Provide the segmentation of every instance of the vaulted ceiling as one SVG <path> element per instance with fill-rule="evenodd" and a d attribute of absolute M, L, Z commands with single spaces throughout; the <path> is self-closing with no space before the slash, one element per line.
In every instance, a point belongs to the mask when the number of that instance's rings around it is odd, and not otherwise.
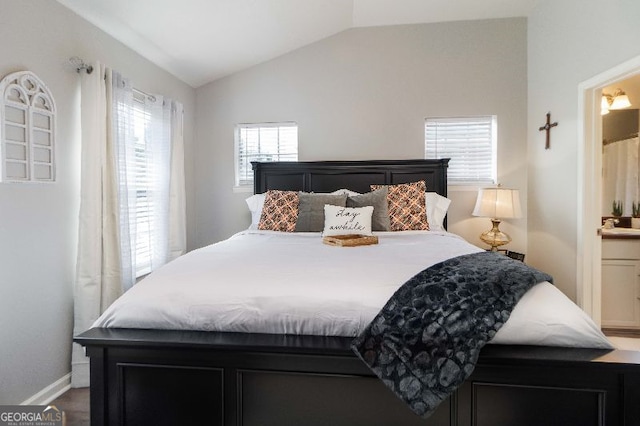
<path fill-rule="evenodd" d="M 219 78 L 268 60 L 350 28 L 359 27 L 527 16 L 538 0 L 107 0 L 57 0 L 62 4 L 156 64 L 192 86 L 197 87 Z"/>

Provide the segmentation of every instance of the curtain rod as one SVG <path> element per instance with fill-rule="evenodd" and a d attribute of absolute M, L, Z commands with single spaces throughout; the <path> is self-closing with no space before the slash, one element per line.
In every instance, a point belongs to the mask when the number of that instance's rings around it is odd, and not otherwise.
<path fill-rule="evenodd" d="M 93 70 L 93 66 L 84 62 L 84 60 L 83 60 L 77 56 L 75 56 L 70 58 L 69 57 L 68 61 L 75 69 L 78 73 L 83 70 L 84 70 L 88 73 L 86 74 L 91 74 Z"/>
<path fill-rule="evenodd" d="M 147 93 L 141 90 L 134 87 L 132 90 L 140 95 L 145 97 L 154 102 L 156 101 L 156 97 L 154 95 L 150 94 Z"/>
<path fill-rule="evenodd" d="M 639 133 L 635 132 L 625 136 L 617 138 L 611 139 L 606 140 L 608 139 L 603 140 L 603 146 L 605 146 L 613 143 L 631 139 L 638 137 Z"/>
<path fill-rule="evenodd" d="M 77 56 L 74 56 L 68 59 L 69 64 L 71 64 L 78 73 L 84 70 L 87 74 L 91 74 L 93 71 L 93 66 L 84 62 L 84 60 Z M 153 102 L 156 102 L 156 97 L 141 90 L 133 87 L 133 91 L 138 93 L 138 94 L 147 98 Z"/>

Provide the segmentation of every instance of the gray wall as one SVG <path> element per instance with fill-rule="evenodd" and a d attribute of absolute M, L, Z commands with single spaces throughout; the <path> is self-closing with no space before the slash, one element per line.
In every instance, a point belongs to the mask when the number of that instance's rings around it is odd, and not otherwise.
<path fill-rule="evenodd" d="M 187 159 L 188 185 L 192 184 L 191 165 L 193 142 L 195 90 L 152 64 L 54 1 L 48 0 L 0 0 L 0 77 L 19 70 L 31 70 L 42 79 L 52 92 L 57 105 L 57 182 L 49 184 L 22 184 L 0 183 L 0 405 L 20 403 L 66 375 L 70 370 L 73 298 L 78 222 L 80 175 L 79 76 L 67 67 L 67 58 L 77 55 L 88 61 L 99 60 L 128 76 L 141 90 L 165 94 L 185 104 L 185 147 Z M 188 192 L 189 206 L 194 202 Z"/>
<path fill-rule="evenodd" d="M 528 187 L 529 195 L 528 218 L 528 262 L 544 270 L 554 276 L 556 285 L 575 300 L 577 285 L 577 232 L 578 148 L 578 84 L 640 54 L 640 3 L 636 0 L 565 0 L 559 1 L 541 0 L 528 19 L 528 128 Z M 544 123 L 546 111 L 551 111 L 553 120 L 559 121 L 559 126 L 552 130 L 551 150 L 544 150 L 544 137 L 537 129 Z"/>
<path fill-rule="evenodd" d="M 201 246 L 220 240 L 247 227 L 251 218 L 243 200 L 251 194 L 234 192 L 234 126 L 238 123 L 284 121 L 296 121 L 299 127 L 299 160 L 394 159 L 424 158 L 424 119 L 432 116 L 498 115 L 498 178 L 504 185 L 520 188 L 526 209 L 526 19 L 493 20 L 351 29 L 260 65 L 197 88 L 196 151 L 196 245 Z M 479 234 L 490 227 L 489 219 L 470 218 L 477 191 L 449 192 L 453 202 L 450 210 L 449 229 L 480 245 Z M 514 239 L 510 249 L 524 251 L 526 247 L 526 218 L 505 222 L 503 227 Z"/>

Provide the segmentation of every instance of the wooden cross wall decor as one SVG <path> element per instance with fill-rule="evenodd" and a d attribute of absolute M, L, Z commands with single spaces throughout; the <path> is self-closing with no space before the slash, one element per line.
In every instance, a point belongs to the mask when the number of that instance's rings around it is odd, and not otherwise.
<path fill-rule="evenodd" d="M 550 131 L 552 127 L 556 127 L 558 124 L 558 122 L 551 123 L 551 114 L 549 111 L 546 115 L 546 124 L 538 129 L 540 130 L 538 131 L 546 131 L 546 138 L 545 149 L 549 149 L 550 147 Z"/>

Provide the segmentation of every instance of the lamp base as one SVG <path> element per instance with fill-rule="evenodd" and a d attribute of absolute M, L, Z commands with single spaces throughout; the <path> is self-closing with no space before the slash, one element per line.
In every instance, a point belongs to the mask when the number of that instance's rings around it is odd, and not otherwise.
<path fill-rule="evenodd" d="M 511 237 L 507 234 L 499 230 L 499 225 L 501 221 L 498 219 L 491 219 L 492 225 L 492 229 L 481 234 L 480 239 L 485 243 L 491 247 L 491 251 L 497 251 L 498 247 L 506 244 L 512 241 Z"/>

